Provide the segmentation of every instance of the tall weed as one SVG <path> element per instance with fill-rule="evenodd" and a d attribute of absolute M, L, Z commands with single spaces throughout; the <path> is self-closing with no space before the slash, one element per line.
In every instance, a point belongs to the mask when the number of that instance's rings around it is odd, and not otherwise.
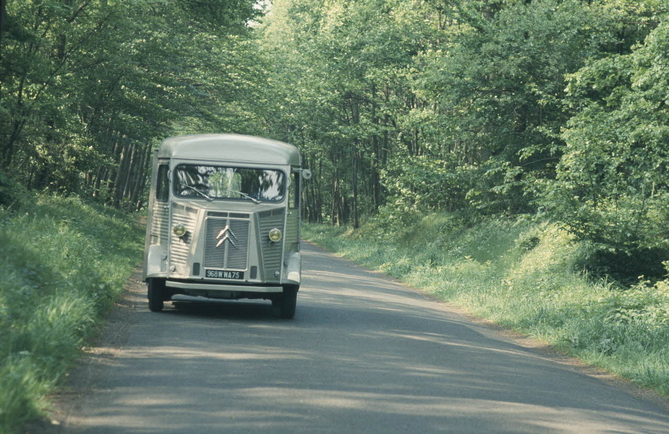
<path fill-rule="evenodd" d="M 0 327 L 4 331 L 0 336 L 0 432 L 15 432 L 28 420 L 40 416 L 48 405 L 47 397 L 78 353 L 83 341 L 93 330 L 98 319 L 121 291 L 127 278 L 140 260 L 142 247 L 142 231 L 135 226 L 132 217 L 107 209 L 93 206 L 75 198 L 39 197 L 29 206 L 25 204 L 20 210 L 7 211 L 0 208 Z"/>

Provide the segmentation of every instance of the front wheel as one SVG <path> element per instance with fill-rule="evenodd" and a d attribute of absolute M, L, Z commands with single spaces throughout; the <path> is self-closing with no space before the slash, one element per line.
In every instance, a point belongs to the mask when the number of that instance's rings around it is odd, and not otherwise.
<path fill-rule="evenodd" d="M 273 303 L 279 310 L 279 317 L 283 319 L 291 319 L 295 316 L 296 308 L 297 294 L 299 287 L 295 285 L 290 285 L 284 287 L 282 295 Z"/>
<path fill-rule="evenodd" d="M 163 309 L 166 290 L 165 281 L 164 279 L 151 278 L 147 280 L 147 293 L 149 308 L 153 312 L 161 312 Z"/>

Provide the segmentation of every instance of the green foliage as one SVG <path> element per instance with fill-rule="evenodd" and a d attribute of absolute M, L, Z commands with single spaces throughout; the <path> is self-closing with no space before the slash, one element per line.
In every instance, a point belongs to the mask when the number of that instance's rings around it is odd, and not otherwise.
<path fill-rule="evenodd" d="M 469 8 L 465 18 L 470 27 L 464 26 L 441 47 L 425 52 L 421 58 L 424 68 L 419 83 L 422 95 L 439 103 L 439 139 L 464 165 L 480 167 L 480 179 L 470 193 L 472 206 L 487 213 L 522 213 L 531 211 L 536 179 L 552 178 L 563 144 L 558 133 L 570 115 L 561 105 L 564 94 L 564 75 L 578 70 L 588 58 L 598 57 L 605 46 L 614 40 L 614 31 L 611 27 L 613 18 L 596 5 L 580 1 L 545 1 L 528 2 L 501 2 L 493 7 Z"/>
<path fill-rule="evenodd" d="M 12 211 L 0 209 L 0 285 L 0 328 L 4 331 L 0 337 L 0 413 L 0 432 L 16 432 L 25 421 L 39 416 L 48 406 L 47 398 L 79 352 L 83 339 L 91 335 L 99 318 L 111 305 L 140 258 L 142 234 L 130 217 L 102 208 L 94 207 L 74 198 L 68 199 L 30 196 L 23 201 L 28 205 Z"/>
<path fill-rule="evenodd" d="M 666 169 L 666 9 L 661 0 L 541 0 L 423 1 L 411 0 L 276 0 L 265 17 L 258 4 L 247 0 L 201 2 L 197 1 L 67 2 L 48 0 L 36 3 L 21 1 L 7 3 L 7 23 L 0 54 L 0 167 L 25 187 L 93 197 L 116 206 L 136 209 L 142 206 L 151 149 L 164 136 L 185 133 L 227 131 L 269 136 L 297 144 L 315 177 L 306 187 L 307 219 L 354 226 L 379 212 L 396 221 L 425 212 L 454 211 L 471 217 L 530 214 L 540 211 L 581 238 L 599 245 L 602 252 L 632 254 L 665 250 L 667 197 L 663 173 Z"/>
<path fill-rule="evenodd" d="M 453 211 L 467 206 L 467 194 L 475 184 L 478 173 L 475 168 L 460 164 L 451 157 L 450 161 L 443 159 L 433 159 L 426 156 L 406 157 L 393 158 L 382 172 L 382 182 L 387 191 L 388 203 L 397 213 L 405 213 L 410 211 L 425 212 L 432 212 L 440 210 Z"/>
<path fill-rule="evenodd" d="M 309 0 L 278 0 L 262 29 L 261 43 L 268 59 L 274 59 L 272 95 L 278 106 L 268 123 L 271 133 L 299 145 L 316 176 L 307 187 L 307 215 L 313 220 L 358 226 L 360 219 L 386 225 L 388 231 L 415 224 L 426 213 L 446 211 L 459 213 L 472 223 L 486 216 L 536 214 L 559 223 L 592 247 L 580 265 L 596 274 L 611 274 L 624 283 L 641 275 L 661 277 L 661 261 L 667 259 L 667 236 L 666 151 L 668 120 L 666 114 L 666 40 L 662 5 L 656 0 L 607 0 L 584 2 L 579 0 L 499 1 L 432 3 L 375 0 L 320 2 Z"/>
<path fill-rule="evenodd" d="M 557 180 L 549 185 L 543 202 L 552 217 L 559 221 L 580 238 L 599 245 L 601 250 L 628 257 L 635 256 L 642 260 L 653 261 L 658 268 L 669 252 L 669 234 L 666 223 L 669 216 L 669 186 L 666 175 L 669 164 L 669 115 L 666 98 L 669 93 L 669 77 L 666 66 L 669 62 L 669 24 L 664 20 L 648 37 L 644 43 L 629 54 L 611 56 L 591 63 L 570 77 L 568 90 L 571 105 L 579 111 L 567 124 L 563 134 L 567 146 L 557 169 Z"/>
<path fill-rule="evenodd" d="M 258 17 L 261 11 L 256 7 L 256 3 L 250 2 L 243 0 L 210 0 L 205 2 L 198 0 L 180 0 L 174 4 L 183 11 L 191 22 L 194 21 L 203 26 L 209 27 L 208 31 L 219 32 L 223 29 L 228 32 L 241 31 L 247 30 L 245 26 L 248 21 Z"/>
<path fill-rule="evenodd" d="M 482 216 L 513 215 L 545 211 L 556 221 L 568 221 L 573 212 L 566 206 L 555 206 L 560 196 L 569 195 L 569 184 L 556 181 L 557 165 L 566 151 L 560 171 L 570 163 L 573 138 L 583 122 L 593 125 L 619 125 L 619 119 L 604 120 L 583 110 L 578 90 L 564 78 L 588 75 L 587 70 L 615 54 L 622 59 L 657 26 L 663 12 L 658 0 L 632 2 L 625 0 L 581 1 L 577 0 L 429 2 L 372 0 L 321 2 L 310 0 L 278 0 L 262 28 L 260 43 L 273 64 L 271 97 L 278 105 L 267 123 L 271 134 L 300 145 L 318 180 L 308 187 L 308 215 L 358 227 L 360 215 L 364 219 L 380 210 L 387 217 L 442 210 Z M 632 185 L 634 200 L 622 210 L 608 205 L 616 217 L 626 216 L 626 224 L 611 229 L 585 214 L 581 220 L 602 229 L 602 239 L 608 241 L 615 232 L 637 234 L 648 229 L 638 221 L 639 209 L 648 210 L 662 220 L 662 203 L 652 204 L 644 197 L 653 187 L 652 181 L 644 191 Z M 604 75 L 610 82 L 633 72 L 631 63 L 620 63 L 616 75 Z M 663 141 L 662 122 L 658 120 L 657 127 L 644 133 Z M 650 112 L 654 105 L 633 103 L 639 112 Z M 609 135 L 611 144 L 622 137 Z M 576 223 L 576 230 L 591 230 Z M 588 158 L 596 158 L 596 152 L 588 152 Z M 551 204 L 536 201 L 548 197 Z"/>
<path fill-rule="evenodd" d="M 666 175 L 669 165 L 669 28 L 664 0 L 457 0 L 424 2 L 415 0 L 276 0 L 265 17 L 259 3 L 247 0 L 94 2 L 7 1 L 7 20 L 0 39 L 0 198 L 3 251 L 10 259 L 0 266 L 17 284 L 4 283 L 0 315 L 26 315 L 22 320 L 51 325 L 60 316 L 79 318 L 87 324 L 86 312 L 104 307 L 114 266 L 107 269 L 100 244 L 115 223 L 94 224 L 96 213 L 73 198 L 69 209 L 46 199 L 32 210 L 27 190 L 45 190 L 86 197 L 132 210 L 142 207 L 152 147 L 164 136 L 200 132 L 235 132 L 269 136 L 296 144 L 315 177 L 304 185 L 307 220 L 342 225 L 344 229 L 328 229 L 333 246 L 360 242 L 353 251 L 396 276 L 409 278 L 515 327 L 529 330 L 604 361 L 637 351 L 620 337 L 623 329 L 641 340 L 649 321 L 661 320 L 636 305 L 651 306 L 650 294 L 665 291 L 662 280 L 654 286 L 635 283 L 640 275 L 661 279 L 669 252 L 669 186 Z M 47 365 L 32 349 L 46 347 L 24 326 L 6 342 L 13 348 L 0 378 L 29 393 L 0 394 L 0 401 L 21 408 L 38 408 L 32 399 L 52 387 L 48 376 L 33 374 Z M 613 296 L 608 285 L 592 285 L 573 269 L 634 286 L 624 297 Z M 556 226 L 505 221 L 535 214 Z M 666 373 L 643 361 L 659 385 Z M 78 287 L 96 288 L 92 297 L 81 302 Z M 65 355 L 82 336 L 76 332 L 60 351 Z M 82 257 L 93 257 L 97 270 L 77 265 Z M 48 295 L 31 311 L 27 308 L 37 292 Z M 337 238 L 348 224 L 362 229 Z M 71 322 L 53 327 L 78 330 Z M 30 210 L 27 216 L 13 214 L 17 209 Z M 29 231 L 5 230 L 19 224 Z"/>
<path fill-rule="evenodd" d="M 19 207 L 25 200 L 28 195 L 24 186 L 15 180 L 0 169 L 0 207 L 11 208 L 16 206 Z"/>
<path fill-rule="evenodd" d="M 406 149 L 411 155 L 419 152 L 420 143 L 413 137 L 418 128 L 410 115 L 417 102 L 410 88 L 410 76 L 416 55 L 430 39 L 431 28 L 422 25 L 426 4 L 410 1 L 395 4 L 380 0 L 368 0 L 356 2 L 338 1 L 327 4 L 306 0 L 276 2 L 263 28 L 262 45 L 276 66 L 271 70 L 278 109 L 268 121 L 272 134 L 300 146 L 317 179 L 324 179 L 330 185 L 313 185 L 313 193 L 323 199 L 314 204 L 329 203 L 330 207 L 323 207 L 317 211 L 336 224 L 352 223 L 356 226 L 361 215 L 372 214 L 383 202 L 383 188 L 380 181 L 380 171 L 396 149 Z M 405 125 L 407 129 L 398 130 L 398 125 Z"/>
<path fill-rule="evenodd" d="M 74 3 L 48 0 L 38 2 L 16 1 L 7 3 L 7 23 L 0 47 L 0 177 L 0 203 L 9 204 L 15 196 L 7 175 L 27 188 L 90 196 L 120 208 L 137 209 L 143 205 L 151 148 L 166 135 L 227 131 L 268 136 L 296 144 L 315 177 L 305 186 L 306 219 L 356 227 L 368 219 L 392 228 L 415 224 L 426 213 L 449 211 L 470 223 L 492 217 L 540 214 L 589 244 L 590 254 L 581 262 L 584 267 L 603 274 L 618 270 L 617 280 L 661 274 L 661 262 L 669 256 L 666 225 L 669 196 L 666 179 L 668 130 L 667 101 L 667 10 L 663 0 L 454 0 L 450 1 L 386 0 L 276 0 L 265 17 L 259 3 L 246 0 L 95 2 Z"/>
<path fill-rule="evenodd" d="M 52 0 L 38 2 L 16 1 L 7 3 L 8 25 L 0 49 L 0 166 L 15 177 L 27 188 L 93 196 L 118 206 L 128 202 L 134 210 L 141 204 L 151 148 L 159 139 L 182 132 L 223 131 L 247 132 L 259 128 L 257 118 L 250 109 L 256 109 L 256 88 L 263 82 L 254 46 L 248 42 L 251 30 L 247 23 L 260 12 L 250 0 L 204 2 L 184 1 L 83 2 L 79 4 Z"/>

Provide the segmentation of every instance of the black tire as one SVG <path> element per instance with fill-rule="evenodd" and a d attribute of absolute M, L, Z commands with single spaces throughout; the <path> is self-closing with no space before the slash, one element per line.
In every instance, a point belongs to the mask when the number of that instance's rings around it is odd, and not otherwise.
<path fill-rule="evenodd" d="M 295 316 L 296 308 L 297 294 L 299 287 L 290 285 L 292 286 L 285 286 L 283 290 L 283 294 L 276 301 L 276 303 L 272 303 L 279 309 L 279 317 L 283 319 L 291 319 Z"/>
<path fill-rule="evenodd" d="M 160 312 L 163 310 L 166 291 L 165 280 L 161 279 L 152 278 L 147 280 L 147 294 L 149 307 L 150 311 L 155 312 Z"/>

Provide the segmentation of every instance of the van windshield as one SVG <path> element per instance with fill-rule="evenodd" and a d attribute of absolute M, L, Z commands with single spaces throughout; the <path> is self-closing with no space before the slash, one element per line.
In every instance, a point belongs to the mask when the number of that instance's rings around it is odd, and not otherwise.
<path fill-rule="evenodd" d="M 280 202 L 285 198 L 286 181 L 284 172 L 279 170 L 200 165 L 183 164 L 176 167 L 175 174 L 175 194 L 180 197 L 201 198 L 209 200 L 220 199 L 229 199 L 250 200 L 254 202 Z"/>

